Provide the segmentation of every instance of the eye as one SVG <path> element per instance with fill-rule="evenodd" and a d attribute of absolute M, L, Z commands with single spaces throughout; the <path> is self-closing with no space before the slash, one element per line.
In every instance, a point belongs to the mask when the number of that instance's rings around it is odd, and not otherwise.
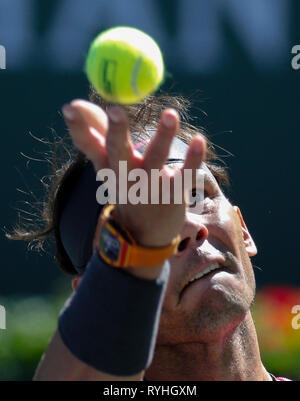
<path fill-rule="evenodd" d="M 207 191 L 202 189 L 193 188 L 190 192 L 190 197 L 188 205 L 189 208 L 195 207 L 197 203 L 201 202 L 202 201 L 209 196 Z"/>
<path fill-rule="evenodd" d="M 221 192 L 219 187 L 215 180 L 209 175 L 205 173 L 203 185 L 199 185 L 192 189 L 189 193 L 189 201 L 187 201 L 188 208 L 191 209 L 190 212 L 199 214 L 203 214 L 212 213 L 216 210 L 217 206 L 217 199 L 219 199 Z"/>
<path fill-rule="evenodd" d="M 219 188 L 214 181 L 208 179 L 205 180 L 204 188 L 193 188 L 190 192 L 190 202 L 188 203 L 188 207 L 191 213 L 202 214 L 213 213 L 216 211 L 218 202 L 216 201 L 219 199 L 220 193 Z"/>

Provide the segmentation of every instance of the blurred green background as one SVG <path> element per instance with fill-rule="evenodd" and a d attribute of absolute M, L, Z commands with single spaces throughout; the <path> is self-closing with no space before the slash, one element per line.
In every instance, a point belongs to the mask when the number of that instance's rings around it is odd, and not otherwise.
<path fill-rule="evenodd" d="M 36 365 L 56 325 L 58 313 L 71 290 L 70 279 L 62 274 L 57 267 L 53 255 L 53 243 L 49 242 L 44 253 L 39 254 L 28 251 L 26 244 L 7 241 L 3 233 L 18 220 L 18 208 L 30 212 L 30 206 L 24 202 L 41 201 L 43 196 L 40 178 L 49 173 L 47 163 L 38 161 L 49 148 L 32 137 L 51 138 L 54 130 L 59 135 L 67 134 L 60 111 L 63 104 L 75 98 L 88 96 L 88 83 L 83 73 L 83 64 L 89 43 L 98 32 L 113 25 L 130 25 L 144 30 L 155 38 L 162 48 L 169 74 L 162 91 L 186 95 L 193 100 L 193 123 L 205 128 L 228 167 L 231 179 L 230 199 L 240 207 L 258 248 L 258 254 L 253 260 L 259 294 L 270 286 L 283 286 L 293 292 L 300 287 L 299 240 L 299 181 L 300 71 L 292 68 L 292 47 L 300 43 L 300 3 L 296 0 L 254 0 L 250 2 L 210 0 L 133 0 L 89 1 L 89 7 L 81 0 L 44 2 L 36 0 L 0 0 L 0 44 L 6 48 L 6 70 L 0 70 L 2 145 L 0 149 L 2 191 L 0 215 L 3 234 L 0 238 L 2 257 L 0 285 L 0 304 L 6 308 L 6 330 L 0 330 L 0 380 L 31 380 Z M 263 356 L 271 372 L 300 379 L 300 352 L 295 343 L 300 343 L 300 329 L 282 333 L 293 341 L 274 343 L 273 351 L 267 350 L 268 335 L 280 336 L 281 324 L 277 325 L 278 331 L 269 329 L 264 307 L 257 307 L 255 311 Z M 284 313 L 288 326 L 294 317 L 289 304 Z M 300 297 L 292 300 L 300 306 Z M 258 304 L 266 302 L 258 297 Z M 36 160 L 25 159 L 24 154 Z M 34 216 L 24 215 L 34 220 Z"/>

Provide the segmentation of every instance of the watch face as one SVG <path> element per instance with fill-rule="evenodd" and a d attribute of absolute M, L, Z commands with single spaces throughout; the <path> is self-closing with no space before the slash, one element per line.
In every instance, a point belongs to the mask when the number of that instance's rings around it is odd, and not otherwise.
<path fill-rule="evenodd" d="M 110 232 L 106 226 L 103 226 L 100 238 L 100 248 L 103 253 L 112 261 L 116 262 L 118 260 L 121 248 L 121 245 L 119 240 Z"/>

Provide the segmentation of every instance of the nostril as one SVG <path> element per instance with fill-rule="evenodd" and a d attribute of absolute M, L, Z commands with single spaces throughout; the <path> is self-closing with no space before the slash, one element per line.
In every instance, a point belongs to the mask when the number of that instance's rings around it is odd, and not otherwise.
<path fill-rule="evenodd" d="M 204 238 L 205 234 L 205 229 L 203 228 L 199 230 L 196 237 L 196 241 L 199 241 Z"/>
<path fill-rule="evenodd" d="M 184 251 L 187 247 L 190 240 L 189 236 L 188 238 L 183 239 L 179 244 L 177 250 L 178 248 L 178 252 L 180 252 Z"/>

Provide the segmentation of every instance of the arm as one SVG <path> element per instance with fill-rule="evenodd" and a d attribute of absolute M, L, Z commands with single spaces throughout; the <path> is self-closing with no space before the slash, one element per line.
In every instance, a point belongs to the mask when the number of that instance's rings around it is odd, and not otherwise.
<path fill-rule="evenodd" d="M 127 117 L 121 109 L 115 109 L 110 118 L 108 126 L 103 119 L 104 113 L 102 109 L 83 101 L 74 101 L 65 111 L 65 118 L 75 146 L 84 153 L 93 163 L 96 170 L 109 167 L 117 172 L 119 160 L 124 160 L 128 161 L 128 171 L 137 168 L 142 168 L 150 174 L 151 169 L 162 169 L 166 175 L 171 174 L 163 165 L 168 155 L 171 142 L 178 129 L 179 121 L 177 113 L 173 110 L 164 110 L 156 134 L 148 147 L 144 157 L 136 154 L 130 141 Z M 89 308 L 83 309 L 90 293 L 92 297 L 102 292 L 96 286 L 107 285 L 105 281 L 98 279 L 88 280 L 89 275 L 85 273 L 74 303 L 82 312 L 77 315 L 74 311 L 75 306 L 66 311 L 72 315 L 73 323 L 64 325 L 64 339 L 61 335 L 62 325 L 60 327 L 60 334 L 56 333 L 49 346 L 41 362 L 35 377 L 36 380 L 128 380 L 141 380 L 146 366 L 140 367 L 132 374 L 107 374 L 105 368 L 92 368 L 80 360 L 86 359 L 73 356 L 82 353 L 80 349 L 69 342 L 70 336 L 79 339 L 86 331 L 87 310 L 94 310 L 96 318 L 101 320 L 106 310 L 101 310 L 101 303 L 90 303 Z M 163 247 L 171 243 L 180 231 L 183 225 L 185 212 L 185 203 L 165 205 L 150 204 L 144 205 L 117 205 L 116 216 L 119 223 L 128 229 L 141 246 L 152 247 Z M 153 266 L 153 268 L 129 268 L 126 273 L 127 277 L 131 276 L 141 281 L 135 288 L 138 294 L 134 304 L 143 306 L 144 296 L 143 287 L 147 281 L 152 282 L 159 278 L 163 266 Z M 205 141 L 200 137 L 195 137 L 190 147 L 184 167 L 194 169 L 200 165 L 205 151 Z M 161 308 L 157 307 L 146 314 L 147 318 L 155 322 L 159 321 Z M 102 339 L 102 331 L 91 330 L 95 340 L 100 343 Z M 157 331 L 153 330 L 154 324 L 148 330 L 148 335 L 152 335 L 151 343 L 155 343 Z M 120 296 L 120 304 L 126 311 L 131 310 Z M 74 324 L 74 316 L 80 317 L 81 324 Z M 90 268 L 89 273 L 98 274 L 99 270 Z M 131 337 L 126 336 L 121 339 L 130 343 Z M 114 351 L 113 347 L 107 350 L 109 355 L 113 355 Z M 115 290 L 113 280 L 110 287 L 111 292 Z M 157 303 L 161 306 L 163 295 Z M 118 297 L 119 293 L 116 289 L 114 296 Z M 115 273 L 120 274 L 117 269 L 113 269 Z M 85 290 L 90 284 L 93 288 Z M 149 347 L 149 356 L 151 361 L 151 351 Z M 115 309 L 116 315 L 119 310 Z M 96 341 L 93 345 L 98 346 Z"/>
<path fill-rule="evenodd" d="M 138 373 L 138 374 L 126 377 L 119 377 L 101 372 L 89 366 L 75 357 L 64 344 L 58 331 L 58 329 L 53 336 L 40 362 L 34 377 L 34 381 L 119 381 L 121 380 L 136 381 L 142 380 L 143 372 Z"/>
<path fill-rule="evenodd" d="M 143 369 L 151 357 L 158 327 L 161 307 L 168 276 L 168 264 L 163 270 L 159 280 L 145 280 L 124 272 L 118 269 L 113 269 L 101 260 L 95 251 L 82 280 L 71 302 L 63 311 L 59 320 L 59 328 L 51 342 L 37 370 L 35 380 L 141 380 L 143 376 Z M 125 350 L 122 345 L 128 338 Z M 135 301 L 143 298 L 143 303 Z M 128 317 L 128 310 L 132 311 Z M 139 344 L 138 348 L 135 343 Z"/>

